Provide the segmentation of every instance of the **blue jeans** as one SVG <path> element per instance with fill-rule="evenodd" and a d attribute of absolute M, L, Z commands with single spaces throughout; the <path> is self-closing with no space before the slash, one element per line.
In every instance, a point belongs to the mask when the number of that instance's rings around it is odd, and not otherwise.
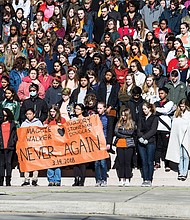
<path fill-rule="evenodd" d="M 95 170 L 96 182 L 100 181 L 104 180 L 102 181 L 107 181 L 107 164 L 105 159 L 101 160 L 95 161 Z"/>
<path fill-rule="evenodd" d="M 139 152 L 141 158 L 142 164 L 142 176 L 143 180 L 152 181 L 153 177 L 154 169 L 154 165 L 155 149 L 156 147 L 154 143 L 149 143 L 146 145 L 140 144 L 139 142 L 138 146 Z"/>
<path fill-rule="evenodd" d="M 179 175 L 186 176 L 188 171 L 189 163 L 189 156 L 186 150 L 182 145 L 180 148 L 180 162 L 178 166 L 179 171 Z"/>
<path fill-rule="evenodd" d="M 61 183 L 61 169 L 59 168 L 49 168 L 47 171 L 47 177 L 49 182 L 56 183 Z"/>

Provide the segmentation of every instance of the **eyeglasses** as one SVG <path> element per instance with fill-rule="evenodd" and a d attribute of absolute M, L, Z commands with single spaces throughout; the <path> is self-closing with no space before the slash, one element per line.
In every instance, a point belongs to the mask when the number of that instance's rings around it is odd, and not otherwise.
<path fill-rule="evenodd" d="M 28 92 L 35 92 L 37 90 L 31 90 Z"/>
<path fill-rule="evenodd" d="M 132 67 L 132 68 L 137 66 L 134 65 L 129 66 Z"/>

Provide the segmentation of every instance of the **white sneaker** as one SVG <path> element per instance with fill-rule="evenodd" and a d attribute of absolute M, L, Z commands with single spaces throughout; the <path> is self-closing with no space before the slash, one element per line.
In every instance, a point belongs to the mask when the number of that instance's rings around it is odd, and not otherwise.
<path fill-rule="evenodd" d="M 107 182 L 106 181 L 102 181 L 101 183 L 101 187 L 107 187 Z"/>
<path fill-rule="evenodd" d="M 96 182 L 95 187 L 100 187 L 102 182 L 101 181 L 97 181 L 97 184 Z"/>
<path fill-rule="evenodd" d="M 124 186 L 126 187 L 130 186 L 130 182 L 129 179 L 126 179 L 125 183 L 124 181 Z"/>
<path fill-rule="evenodd" d="M 119 183 L 119 187 L 123 187 L 124 185 L 124 184 L 123 180 L 120 180 Z"/>

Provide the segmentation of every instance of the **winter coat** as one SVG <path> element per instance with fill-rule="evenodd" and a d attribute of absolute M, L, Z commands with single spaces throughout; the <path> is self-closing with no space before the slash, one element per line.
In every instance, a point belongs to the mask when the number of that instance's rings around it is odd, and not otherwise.
<path fill-rule="evenodd" d="M 182 144 L 187 151 L 188 155 L 190 155 L 190 123 L 189 119 L 190 117 L 190 113 L 189 111 L 185 111 L 185 113 L 181 116 L 183 117 L 174 118 L 172 124 L 172 125 L 168 147 L 166 155 L 166 159 L 172 161 L 176 163 L 179 163 L 180 161 L 180 149 Z"/>
<path fill-rule="evenodd" d="M 87 20 L 87 24 L 84 24 L 83 28 L 85 32 L 89 33 L 88 34 L 88 39 L 90 43 L 93 39 L 93 22 L 91 20 Z"/>
<path fill-rule="evenodd" d="M 103 115 L 99 115 L 101 121 L 103 126 L 104 137 L 107 138 L 107 134 L 108 124 L 108 119 L 106 115 L 107 114 L 101 114 Z"/>
<path fill-rule="evenodd" d="M 178 75 L 178 80 L 175 84 L 171 81 L 170 81 L 164 86 L 166 87 L 170 90 L 169 91 L 167 98 L 172 101 L 177 105 L 181 99 L 186 98 L 186 92 L 187 88 L 185 84 L 186 83 L 181 82 L 180 79 L 180 74 L 178 70 L 177 70 L 179 74 Z"/>
<path fill-rule="evenodd" d="M 142 107 L 145 102 L 141 96 L 138 101 L 135 101 L 132 97 L 128 102 L 127 100 L 126 107 L 127 108 L 129 108 L 131 112 L 133 121 L 135 121 L 136 126 L 137 125 L 139 120 L 142 116 L 143 114 Z"/>
<path fill-rule="evenodd" d="M 126 143 L 127 147 L 135 147 L 134 138 L 133 139 L 134 129 L 127 130 L 124 126 L 118 127 L 118 123 L 117 122 L 115 129 L 116 140 L 122 138 L 122 139 L 126 139 Z"/>
<path fill-rule="evenodd" d="M 48 53 L 45 53 L 44 60 L 47 66 L 48 73 L 51 75 L 53 72 L 53 65 L 56 60 L 57 62 L 57 55 L 54 53 L 53 53 L 51 61 Z"/>
<path fill-rule="evenodd" d="M 82 74 L 86 73 L 87 70 L 89 65 L 92 61 L 92 58 L 88 56 L 87 56 L 84 58 L 83 58 L 79 56 L 78 56 L 74 58 L 72 62 L 72 65 L 76 65 L 77 66 L 79 75 L 84 75 Z"/>
<path fill-rule="evenodd" d="M 10 122 L 10 134 L 7 147 L 8 150 L 14 150 L 16 147 L 17 137 L 16 126 L 14 122 Z M 4 149 L 4 145 L 2 133 L 2 129 L 0 125 L 0 148 L 1 150 Z"/>
<path fill-rule="evenodd" d="M 30 97 L 29 90 L 30 85 L 32 84 L 32 81 L 29 76 L 27 76 L 22 79 L 22 83 L 19 86 L 18 91 L 17 93 L 20 100 L 23 101 L 28 98 Z M 38 94 L 39 96 L 42 100 L 45 96 L 45 91 L 43 86 L 39 81 L 38 86 L 39 87 Z"/>
<path fill-rule="evenodd" d="M 168 23 L 168 27 L 171 29 L 172 33 L 174 33 L 175 36 L 180 33 L 180 28 L 181 20 L 186 14 L 185 15 L 185 10 L 178 9 L 173 13 L 170 9 L 166 9 L 161 15 L 160 20 L 165 19 L 167 19 Z"/>
<path fill-rule="evenodd" d="M 149 65 L 148 63 L 145 67 L 145 74 L 147 75 L 152 74 L 152 69 L 154 65 L 149 63 Z M 167 75 L 166 72 L 166 67 L 162 64 L 159 65 L 161 66 L 163 71 L 163 75 L 166 76 Z"/>
<path fill-rule="evenodd" d="M 107 106 L 107 107 L 111 107 L 110 106 L 114 109 L 116 109 L 118 106 L 118 94 L 120 87 L 118 83 L 116 83 L 112 85 L 112 87 L 110 95 L 108 99 Z M 105 82 L 103 81 L 102 81 L 99 86 L 98 88 L 97 95 L 97 99 L 99 102 L 103 102 L 106 103 L 107 87 Z"/>
<path fill-rule="evenodd" d="M 35 97 L 26 99 L 25 101 L 24 99 L 21 109 L 20 114 L 20 118 L 22 122 L 26 119 L 26 118 L 25 114 L 27 109 L 31 108 L 34 109 L 35 113 L 35 117 L 38 118 L 42 122 L 46 120 L 48 113 L 48 107 L 46 101 L 42 99 L 37 96 Z"/>
<path fill-rule="evenodd" d="M 102 64 L 97 65 L 93 62 L 89 64 L 87 68 L 89 70 L 95 70 L 93 71 L 97 74 L 98 78 L 98 81 L 102 81 L 102 80 L 107 69 L 106 65 Z"/>
<path fill-rule="evenodd" d="M 152 31 L 152 22 L 157 21 L 158 21 L 161 15 L 164 10 L 162 7 L 162 5 L 161 7 L 158 3 L 158 5 L 154 5 L 156 6 L 152 8 L 148 5 L 146 5 L 142 8 L 141 13 L 142 17 L 145 21 L 146 25 L 147 25 L 148 29 Z"/>
<path fill-rule="evenodd" d="M 146 119 L 146 117 L 144 116 L 139 119 L 139 121 L 137 129 L 137 134 L 138 138 L 139 138 L 143 137 L 141 138 L 148 140 L 148 143 L 155 143 L 156 141 L 156 135 L 158 124 L 158 117 L 152 114 Z"/>
<path fill-rule="evenodd" d="M 110 18 L 109 15 L 107 20 L 103 20 L 103 17 L 101 16 L 97 18 L 94 23 L 94 31 L 93 29 L 94 37 L 94 41 L 98 43 L 100 43 L 102 37 L 104 33 L 104 32 L 107 22 Z"/>
<path fill-rule="evenodd" d="M 15 69 L 11 70 L 9 77 L 10 79 L 10 85 L 17 93 L 20 83 L 21 85 L 22 79 L 24 77 L 27 76 L 27 70 L 23 70 L 22 73 L 23 74 L 21 74 L 18 70 Z M 21 76 L 21 75 L 24 76 L 22 78 Z"/>
<path fill-rule="evenodd" d="M 79 87 L 74 90 L 73 91 L 70 98 L 69 104 L 76 104 L 77 103 L 78 95 L 80 92 L 80 87 Z M 88 87 L 86 94 L 96 94 L 95 90 L 94 90 L 90 87 L 89 89 Z"/>
<path fill-rule="evenodd" d="M 52 104 L 55 104 L 61 100 L 62 98 L 62 87 L 60 86 L 57 88 L 51 87 L 46 91 L 45 96 L 45 100 L 48 105 L 49 108 Z"/>

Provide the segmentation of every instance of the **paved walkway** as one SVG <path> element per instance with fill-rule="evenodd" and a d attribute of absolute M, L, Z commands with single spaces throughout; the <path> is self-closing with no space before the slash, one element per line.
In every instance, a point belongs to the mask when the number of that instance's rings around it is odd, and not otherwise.
<path fill-rule="evenodd" d="M 174 217 L 180 219 L 190 219 L 190 187 L 152 187 L 148 188 L 140 187 L 110 187 L 112 186 L 104 187 L 41 187 L 31 187 L 0 187 L 0 212 L 29 213 L 64 213 L 87 214 L 121 215 L 132 216 L 161 217 Z"/>

